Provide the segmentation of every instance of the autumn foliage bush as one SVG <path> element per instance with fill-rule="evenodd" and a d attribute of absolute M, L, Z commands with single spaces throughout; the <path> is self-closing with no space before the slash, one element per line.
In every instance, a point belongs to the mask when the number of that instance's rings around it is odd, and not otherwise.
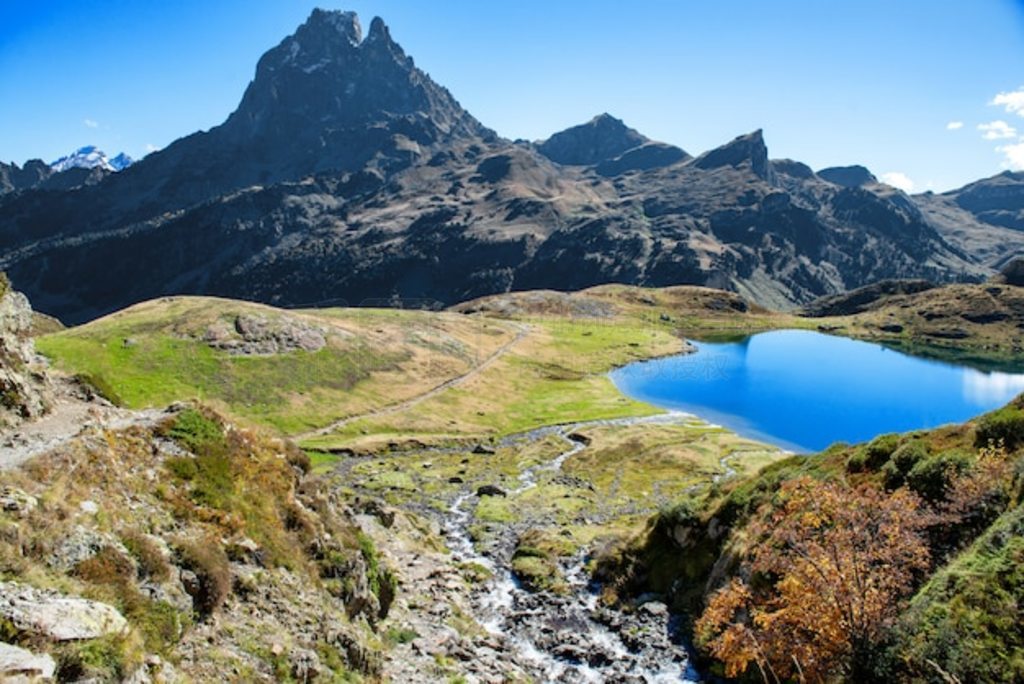
<path fill-rule="evenodd" d="M 784 483 L 774 500 L 762 508 L 748 528 L 752 551 L 739 576 L 712 597 L 694 629 L 699 643 L 724 664 L 726 677 L 736 677 L 756 665 L 765 681 L 807 680 L 824 681 L 840 675 L 858 679 L 869 669 L 872 652 L 890 624 L 898 617 L 902 602 L 931 564 L 924 532 L 935 519 L 914 493 L 904 488 L 890 494 L 868 484 L 853 489 L 843 484 L 800 477 Z"/>

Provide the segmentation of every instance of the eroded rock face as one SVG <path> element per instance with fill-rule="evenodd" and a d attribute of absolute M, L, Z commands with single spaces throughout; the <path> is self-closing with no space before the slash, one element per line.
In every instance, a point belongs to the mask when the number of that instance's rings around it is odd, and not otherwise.
<path fill-rule="evenodd" d="M 35 368 L 36 362 L 34 346 L 31 336 L 33 313 L 27 298 L 22 294 L 12 289 L 4 276 L 0 273 L 0 429 L 25 419 L 37 418 L 45 412 L 48 406 L 47 391 L 44 375 Z"/>
<path fill-rule="evenodd" d="M 128 622 L 116 609 L 106 604 L 84 599 L 66 597 L 56 593 L 8 582 L 0 583 L 0 617 L 9 621 L 17 630 L 55 641 L 67 641 L 97 638 L 123 632 Z"/>

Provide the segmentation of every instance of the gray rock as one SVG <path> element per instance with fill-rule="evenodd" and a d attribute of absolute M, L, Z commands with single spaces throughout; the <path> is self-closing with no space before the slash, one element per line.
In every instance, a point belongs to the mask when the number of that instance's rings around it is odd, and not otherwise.
<path fill-rule="evenodd" d="M 49 679 L 54 676 L 56 664 L 53 658 L 47 654 L 37 655 L 25 649 L 5 643 L 0 642 L 0 680 L 5 682 L 32 681 L 36 679 Z"/>
<path fill-rule="evenodd" d="M 38 500 L 34 497 L 19 489 L 9 486 L 4 486 L 0 493 L 0 510 L 7 512 L 17 514 L 20 518 L 33 511 L 38 506 Z"/>
<path fill-rule="evenodd" d="M 322 670 L 319 657 L 316 652 L 308 649 L 301 648 L 297 648 L 292 650 L 289 656 L 292 676 L 299 682 L 309 682 L 314 680 L 318 677 Z"/>
<path fill-rule="evenodd" d="M 0 584 L 0 617 L 10 621 L 17 630 L 57 641 L 92 639 L 123 632 L 127 625 L 125 618 L 114 608 L 106 604 L 79 598 L 67 597 L 59 594 L 14 583 L 4 582 Z"/>

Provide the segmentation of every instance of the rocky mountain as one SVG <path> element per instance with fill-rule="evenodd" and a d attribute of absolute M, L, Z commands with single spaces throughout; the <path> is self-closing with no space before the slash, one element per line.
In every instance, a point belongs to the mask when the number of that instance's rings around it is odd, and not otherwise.
<path fill-rule="evenodd" d="M 497 292 L 537 288 L 574 289 L 611 281 L 650 285 L 703 284 L 735 290 L 764 304 L 789 307 L 885 278 L 923 278 L 937 281 L 978 280 L 990 275 L 997 251 L 978 259 L 969 240 L 940 230 L 910 197 L 869 179 L 862 184 L 788 160 L 770 160 L 762 131 L 756 131 L 694 158 L 679 148 L 652 141 L 606 114 L 535 144 L 502 139 L 471 116 L 405 54 L 381 19 L 374 19 L 365 38 L 355 14 L 316 10 L 298 30 L 263 56 L 237 110 L 221 126 L 188 136 L 120 172 L 62 194 L 23 188 L 0 199 L 0 263 L 41 309 L 72 323 L 88 319 L 139 300 L 170 293 L 208 293 L 293 305 L 341 299 L 353 304 L 397 296 L 450 303 Z M 16 168 L 3 170 L 0 180 L 25 174 Z"/>
<path fill-rule="evenodd" d="M 112 172 L 120 171 L 131 165 L 134 161 L 123 151 L 111 159 L 107 157 L 106 153 L 94 146 L 90 145 L 80 148 L 71 154 L 60 158 L 49 165 L 57 173 L 75 168 L 93 169 L 98 168 Z"/>

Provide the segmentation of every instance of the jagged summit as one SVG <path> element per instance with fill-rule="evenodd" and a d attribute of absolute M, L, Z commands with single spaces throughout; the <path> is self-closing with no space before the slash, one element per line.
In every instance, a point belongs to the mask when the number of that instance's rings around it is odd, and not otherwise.
<path fill-rule="evenodd" d="M 756 175 L 765 180 L 770 180 L 772 173 L 762 129 L 758 129 L 748 134 L 739 136 L 726 144 L 704 153 L 692 162 L 694 166 L 707 170 L 729 166 L 736 167 L 749 163 L 752 170 Z"/>
<path fill-rule="evenodd" d="M 59 173 L 75 168 L 93 169 L 98 168 L 111 172 L 123 170 L 132 164 L 133 160 L 123 152 L 111 159 L 95 145 L 89 145 L 80 148 L 71 154 L 62 157 L 50 164 L 53 171 Z"/>

